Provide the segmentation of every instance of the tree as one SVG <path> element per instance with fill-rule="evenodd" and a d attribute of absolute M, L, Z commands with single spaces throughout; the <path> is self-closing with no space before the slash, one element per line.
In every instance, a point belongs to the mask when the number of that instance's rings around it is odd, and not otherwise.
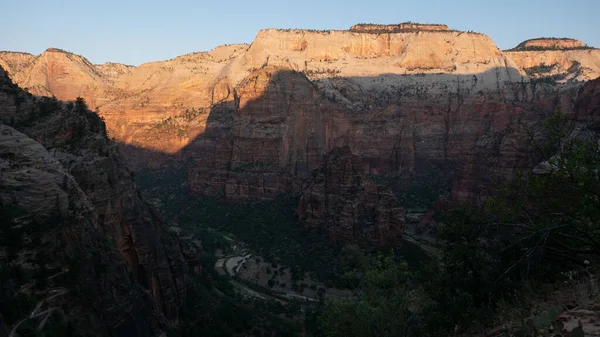
<path fill-rule="evenodd" d="M 500 186 L 493 197 L 486 200 L 483 204 L 457 207 L 445 214 L 438 238 L 441 244 L 441 263 L 428 275 L 435 275 L 434 281 L 421 280 L 430 297 L 435 299 L 434 307 L 428 308 L 430 327 L 443 326 L 446 331 L 454 324 L 462 328 L 476 321 L 485 325 L 493 315 L 498 301 L 508 298 L 519 300 L 525 287 L 542 283 L 559 281 L 561 273 L 585 265 L 585 261 L 600 260 L 600 185 L 599 176 L 600 158 L 598 136 L 589 126 L 575 123 L 560 113 L 556 113 L 545 121 L 542 126 L 536 130 L 526 127 L 531 143 L 541 163 L 532 170 L 518 175 L 515 180 Z"/>
<path fill-rule="evenodd" d="M 392 254 L 367 255 L 356 246 L 349 246 L 344 249 L 344 264 L 346 271 L 342 277 L 346 285 L 352 289 L 352 295 L 346 298 L 332 299 L 326 300 L 318 321 L 319 327 L 325 336 L 404 336 L 411 335 L 413 325 L 416 321 L 418 300 L 415 295 L 415 291 L 409 287 L 410 279 L 406 263 L 396 260 Z"/>
<path fill-rule="evenodd" d="M 544 142 L 534 142 L 534 146 L 543 160 L 533 171 L 520 177 L 515 184 L 505 187 L 498 195 L 487 202 L 487 208 L 497 215 L 495 222 L 499 225 L 510 227 L 518 237 L 513 244 L 527 243 L 529 250 L 527 255 L 542 254 L 558 261 L 583 265 L 585 260 L 600 258 L 600 177 L 598 168 L 600 167 L 600 137 L 594 131 L 593 126 L 577 124 L 558 112 L 544 123 Z"/>

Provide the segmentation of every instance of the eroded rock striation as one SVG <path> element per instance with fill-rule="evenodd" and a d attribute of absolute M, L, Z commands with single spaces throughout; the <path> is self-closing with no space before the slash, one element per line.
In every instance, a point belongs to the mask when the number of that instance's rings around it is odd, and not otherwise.
<path fill-rule="evenodd" d="M 321 167 L 314 171 L 301 195 L 298 208 L 298 212 L 307 227 L 324 231 L 334 241 L 366 243 L 377 246 L 398 244 L 402 238 L 404 227 L 404 210 L 396 197 L 388 188 L 378 185 L 370 179 L 365 178 L 360 159 L 352 153 L 348 146 L 335 149 L 327 154 Z"/>

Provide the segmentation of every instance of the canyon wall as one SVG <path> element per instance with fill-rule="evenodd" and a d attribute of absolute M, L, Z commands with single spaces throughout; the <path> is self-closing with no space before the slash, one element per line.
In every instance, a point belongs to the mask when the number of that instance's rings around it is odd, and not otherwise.
<path fill-rule="evenodd" d="M 79 56 L 51 49 L 36 57 L 0 54 L 15 81 L 33 93 L 71 99 L 81 95 L 105 119 L 109 135 L 121 144 L 130 162 L 137 167 L 160 164 L 166 158 L 194 162 L 189 174 L 191 193 L 219 195 L 235 201 L 270 199 L 281 193 L 300 194 L 311 172 L 323 164 L 324 155 L 340 147 L 349 146 L 351 152 L 358 157 L 364 174 L 407 175 L 447 168 L 439 174 L 455 176 L 453 197 L 459 200 L 471 200 L 488 192 L 492 175 L 507 178 L 517 169 L 531 166 L 527 138 L 518 129 L 519 123 L 535 124 L 557 110 L 572 111 L 580 80 L 587 80 L 599 74 L 595 50 L 518 51 L 501 52 L 487 35 L 447 30 L 443 30 L 372 33 L 352 31 L 260 30 L 251 45 L 222 46 L 212 51 L 185 55 L 166 61 L 145 63 L 137 67 L 115 64 L 93 65 Z M 550 66 L 548 74 L 565 76 L 552 83 L 529 81 L 547 76 L 534 73 L 541 65 Z"/>
<path fill-rule="evenodd" d="M 187 275 L 188 262 L 178 240 L 166 234 L 158 217 L 139 196 L 132 175 L 115 144 L 107 138 L 105 125 L 95 113 L 87 109 L 83 101 L 64 103 L 51 98 L 37 97 L 23 91 L 11 82 L 4 71 L 0 68 L 0 202 L 6 227 L 1 228 L 5 232 L 24 230 L 26 234 L 14 242 L 3 242 L 0 249 L 15 252 L 17 258 L 12 261 L 12 266 L 31 276 L 27 287 L 20 290 L 43 298 L 58 290 L 67 292 L 54 303 L 64 310 L 70 322 L 87 335 L 104 336 L 158 335 L 177 322 L 189 282 Z M 48 272 L 56 274 L 46 279 L 43 275 Z M 8 216 L 13 211 L 18 217 Z"/>
<path fill-rule="evenodd" d="M 298 208 L 298 214 L 308 228 L 318 229 L 326 232 L 332 241 L 367 243 L 376 246 L 397 244 L 401 241 L 404 228 L 404 210 L 396 197 L 390 190 L 383 186 L 379 186 L 370 179 L 365 179 L 360 159 L 352 154 L 348 145 L 333 150 L 328 154 L 319 168 L 313 171 L 312 175 L 302 193 Z"/>

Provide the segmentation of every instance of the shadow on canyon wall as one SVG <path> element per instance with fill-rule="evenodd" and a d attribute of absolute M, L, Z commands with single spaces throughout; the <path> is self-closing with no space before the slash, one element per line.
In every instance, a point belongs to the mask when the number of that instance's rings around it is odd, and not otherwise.
<path fill-rule="evenodd" d="M 156 127 L 151 131 L 154 137 L 166 140 L 187 137 L 193 138 L 176 154 L 166 154 L 128 144 L 120 144 L 121 149 L 137 169 L 175 161 L 189 163 L 188 182 L 191 193 L 222 196 L 232 201 L 264 200 L 273 198 L 280 194 L 298 194 L 311 172 L 323 162 L 323 156 L 335 148 L 347 145 L 361 159 L 365 173 L 380 177 L 379 183 L 394 184 L 394 177 L 404 176 L 398 188 L 414 188 L 431 180 L 447 193 L 451 191 L 455 201 L 472 201 L 489 192 L 495 178 L 508 179 L 515 170 L 531 168 L 539 158 L 531 155 L 530 142 L 522 125 L 533 125 L 555 111 L 562 104 L 552 86 L 527 84 L 516 68 L 497 68 L 478 74 L 452 75 L 448 74 L 384 75 L 373 77 L 339 77 L 334 74 L 312 82 L 301 72 L 267 67 L 253 72 L 237 88 L 226 90 L 221 101 L 213 105 L 208 114 L 205 127 L 195 136 L 188 136 L 185 121 Z"/>

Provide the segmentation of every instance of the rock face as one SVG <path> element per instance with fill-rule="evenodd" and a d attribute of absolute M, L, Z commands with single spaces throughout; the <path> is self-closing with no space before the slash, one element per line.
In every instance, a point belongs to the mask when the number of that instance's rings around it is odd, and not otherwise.
<path fill-rule="evenodd" d="M 531 79 L 542 80 L 551 83 L 564 83 L 576 81 L 586 81 L 594 79 L 600 76 L 600 50 L 596 49 L 570 49 L 568 50 L 540 50 L 518 51 L 509 51 L 505 52 Z"/>
<path fill-rule="evenodd" d="M 531 79 L 542 81 L 549 83 L 564 83 L 578 81 L 586 81 L 600 77 L 600 50 L 585 45 L 580 41 L 572 39 L 560 38 L 540 38 L 524 41 L 514 48 L 505 52 Z"/>
<path fill-rule="evenodd" d="M 400 242 L 404 228 L 404 211 L 399 202 L 392 192 L 385 187 L 376 185 L 372 180 L 365 178 L 360 159 L 351 153 L 349 146 L 334 149 L 326 155 L 322 166 L 313 172 L 307 186 L 302 193 L 298 208 L 298 212 L 307 227 L 325 231 L 333 241 L 369 243 L 378 246 L 396 244 Z"/>
<path fill-rule="evenodd" d="M 379 24 L 360 24 L 354 25 L 350 27 L 350 31 L 356 32 L 379 33 L 386 32 L 393 33 L 398 32 L 421 31 L 449 31 L 450 29 L 447 25 L 441 24 L 425 24 L 406 22 L 407 23 L 385 25 Z"/>
<path fill-rule="evenodd" d="M 314 32 L 299 30 L 288 31 L 268 29 L 259 32 L 251 47 L 244 45 L 223 46 L 207 53 L 194 53 L 166 61 L 146 63 L 138 67 L 110 64 L 96 66 L 79 56 L 54 49 L 50 49 L 29 61 L 28 66 L 9 68 L 8 72 L 17 84 L 38 95 L 53 95 L 60 99 L 71 100 L 82 95 L 93 109 L 98 107 L 107 124 L 110 135 L 122 143 L 173 154 L 177 153 L 203 131 L 207 115 L 196 115 L 193 121 L 187 121 L 172 134 L 164 137 L 157 137 L 154 127 L 171 118 L 178 118 L 187 110 L 200 108 L 207 112 L 223 100 L 232 101 L 235 88 L 244 82 L 253 71 L 268 66 L 303 72 L 329 96 L 340 90 L 351 91 L 386 91 L 419 85 L 429 87 L 429 91 L 438 91 L 445 87 L 456 87 L 456 76 L 479 80 L 473 90 L 493 90 L 507 82 L 519 82 L 524 74 L 483 34 L 452 32 L 411 32 L 376 34 L 341 31 Z M 12 59 L 16 56 L 8 53 L 0 55 L 0 59 Z M 368 77 L 380 76 L 377 82 Z"/>
<path fill-rule="evenodd" d="M 36 280 L 47 285 L 35 290 L 40 298 L 53 289 L 66 289 L 68 293 L 57 299 L 59 305 L 78 329 L 89 335 L 123 336 L 140 335 L 150 336 L 160 334 L 169 323 L 177 320 L 188 283 L 186 275 L 187 264 L 178 242 L 165 234 L 158 218 L 138 195 L 132 176 L 114 143 L 108 140 L 104 123 L 97 115 L 86 108 L 83 101 L 63 103 L 54 99 L 36 97 L 24 92 L 10 81 L 4 71 L 0 68 L 0 190 L 3 220 L 9 220 L 8 211 L 17 210 L 19 216 L 5 224 L 9 228 L 27 228 L 35 245 L 28 245 L 26 241 L 15 247 L 18 258 L 12 266 L 34 273 L 51 268 L 56 275 L 45 280 L 41 278 Z M 32 255 L 35 262 L 43 256 L 45 263 L 30 262 Z"/>
<path fill-rule="evenodd" d="M 0 52 L 0 67 L 1 67 L 11 74 L 15 74 L 24 72 L 31 63 L 35 60 L 35 56 L 28 53 L 14 52 L 4 52 Z"/>
<path fill-rule="evenodd" d="M 537 38 L 524 41 L 515 47 L 514 50 L 528 50 L 535 49 L 539 50 L 546 49 L 552 50 L 561 49 L 575 49 L 585 47 L 584 43 L 578 40 L 565 38 Z"/>
<path fill-rule="evenodd" d="M 598 132 L 600 128 L 600 78 L 596 79 L 585 83 L 585 84 L 577 93 L 576 102 L 573 110 L 571 113 L 572 118 L 577 121 L 582 122 L 590 123 L 593 127 Z"/>
<path fill-rule="evenodd" d="M 0 59 L 12 61 L 10 73 L 17 83 L 38 94 L 53 94 L 60 99 L 73 99 L 81 94 L 105 119 L 109 135 L 122 144 L 129 160 L 140 166 L 158 164 L 164 157 L 194 161 L 189 177 L 192 192 L 222 196 L 237 201 L 269 199 L 281 193 L 298 194 L 311 171 L 323 164 L 323 155 L 346 144 L 360 160 L 363 172 L 375 174 L 407 174 L 432 170 L 448 163 L 456 165 L 455 195 L 462 200 L 484 193 L 487 179 L 474 154 L 494 148 L 506 155 L 492 167 L 501 176 L 509 176 L 515 169 L 529 165 L 528 159 L 519 157 L 521 149 L 518 136 L 508 137 L 517 118 L 533 123 L 558 108 L 568 112 L 573 109 L 573 96 L 580 84 L 573 82 L 563 89 L 543 83 L 529 83 L 528 73 L 534 78 L 559 75 L 566 81 L 588 79 L 598 73 L 595 50 L 570 50 L 501 52 L 485 34 L 452 31 L 443 26 L 400 25 L 382 26 L 387 31 L 374 33 L 375 26 L 356 26 L 349 31 L 260 30 L 251 45 L 222 46 L 210 52 L 189 54 L 165 61 L 148 63 L 135 67 L 113 64 L 95 66 L 76 55 L 50 50 L 34 58 L 0 53 Z M 534 70 L 542 64 L 555 66 L 538 76 Z"/>

